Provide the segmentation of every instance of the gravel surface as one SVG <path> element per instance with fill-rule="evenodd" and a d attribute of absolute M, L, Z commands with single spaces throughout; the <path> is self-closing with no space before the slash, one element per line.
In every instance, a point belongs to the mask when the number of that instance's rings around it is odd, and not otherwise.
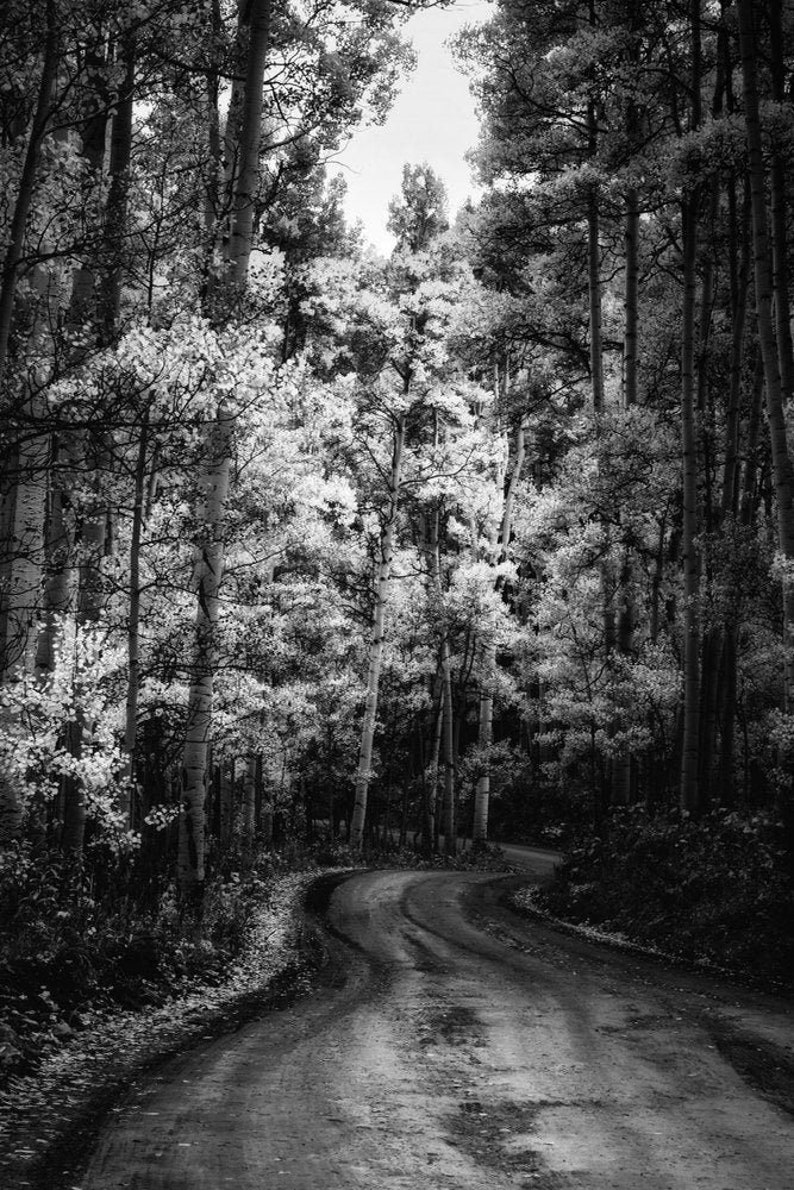
<path fill-rule="evenodd" d="M 499 1190 L 510 1187 L 593 1190 L 790 1190 L 794 1155 L 794 1124 L 791 1117 L 792 1003 L 756 994 L 555 931 L 511 913 L 506 901 L 522 879 L 472 872 L 376 872 L 335 878 L 315 887 L 310 908 L 327 909 L 327 961 L 312 992 L 226 1036 L 202 1041 L 135 1089 L 102 1135 L 84 1174 L 71 1184 L 83 1190 L 216 1190 L 225 1185 L 251 1190 L 277 1185 L 302 1190 L 453 1190 Z"/>

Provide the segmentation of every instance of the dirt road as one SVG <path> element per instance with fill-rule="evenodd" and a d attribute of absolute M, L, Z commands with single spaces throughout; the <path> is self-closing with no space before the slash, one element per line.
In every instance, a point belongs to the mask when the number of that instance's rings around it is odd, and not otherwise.
<path fill-rule="evenodd" d="M 107 1130 L 81 1184 L 82 1190 L 220 1190 L 353 1190 L 498 1190 L 509 1187 L 658 1190 L 789 1190 L 794 1184 L 794 1119 L 752 1084 L 766 1078 L 768 1095 L 785 1097 L 792 1058 L 792 1006 L 555 934 L 510 912 L 498 903 L 509 881 L 471 872 L 374 872 L 352 876 L 333 891 L 328 911 L 331 958 L 320 987 L 286 1011 L 272 1014 L 169 1064 L 158 1079 L 140 1090 Z"/>

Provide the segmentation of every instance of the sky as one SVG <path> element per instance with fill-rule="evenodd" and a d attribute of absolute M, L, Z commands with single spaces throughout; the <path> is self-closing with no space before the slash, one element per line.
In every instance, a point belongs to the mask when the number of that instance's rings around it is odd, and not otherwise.
<path fill-rule="evenodd" d="M 478 194 L 463 154 L 478 142 L 478 125 L 466 78 L 455 70 L 450 50 L 443 43 L 464 25 L 480 23 L 489 17 L 489 0 L 455 0 L 450 8 L 420 11 L 407 22 L 404 35 L 411 40 L 418 55 L 417 67 L 403 86 L 384 126 L 359 129 L 335 160 L 348 184 L 347 214 L 350 220 L 362 219 L 365 227 L 365 238 L 380 251 L 389 253 L 394 241 L 386 230 L 389 201 L 400 192 L 403 164 L 429 163 L 446 185 L 452 218 L 468 197 Z M 331 163 L 328 174 L 336 172 Z"/>

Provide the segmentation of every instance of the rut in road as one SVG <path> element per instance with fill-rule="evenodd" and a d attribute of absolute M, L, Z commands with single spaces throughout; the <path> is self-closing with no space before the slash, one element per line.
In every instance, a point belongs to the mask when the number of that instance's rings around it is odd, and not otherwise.
<path fill-rule="evenodd" d="M 789 1116 L 754 1092 L 721 1056 L 707 1027 L 709 1018 L 762 1032 L 768 1044 L 785 1050 L 792 1038 L 790 1005 L 726 992 L 707 980 L 683 979 L 654 964 L 629 962 L 513 917 L 496 907 L 500 882 L 485 874 L 450 872 L 372 872 L 356 874 L 334 891 L 328 911 L 331 959 L 322 986 L 287 1011 L 271 1015 L 170 1064 L 105 1131 L 81 1186 L 83 1190 L 215 1190 L 226 1185 L 245 1190 L 378 1190 L 487 1190 L 511 1187 L 676 1190 L 790 1190 L 794 1159 L 794 1124 Z"/>

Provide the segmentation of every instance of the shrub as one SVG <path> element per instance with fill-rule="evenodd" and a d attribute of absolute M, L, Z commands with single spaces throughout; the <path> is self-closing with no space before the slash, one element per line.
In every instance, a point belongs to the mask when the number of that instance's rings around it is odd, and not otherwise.
<path fill-rule="evenodd" d="M 570 850 L 543 899 L 553 914 L 603 926 L 674 954 L 777 979 L 789 979 L 794 962 L 794 896 L 787 874 L 783 824 L 771 814 L 719 810 L 696 820 L 678 812 L 650 815 L 641 808 L 615 814 L 599 834 L 591 833 Z"/>

